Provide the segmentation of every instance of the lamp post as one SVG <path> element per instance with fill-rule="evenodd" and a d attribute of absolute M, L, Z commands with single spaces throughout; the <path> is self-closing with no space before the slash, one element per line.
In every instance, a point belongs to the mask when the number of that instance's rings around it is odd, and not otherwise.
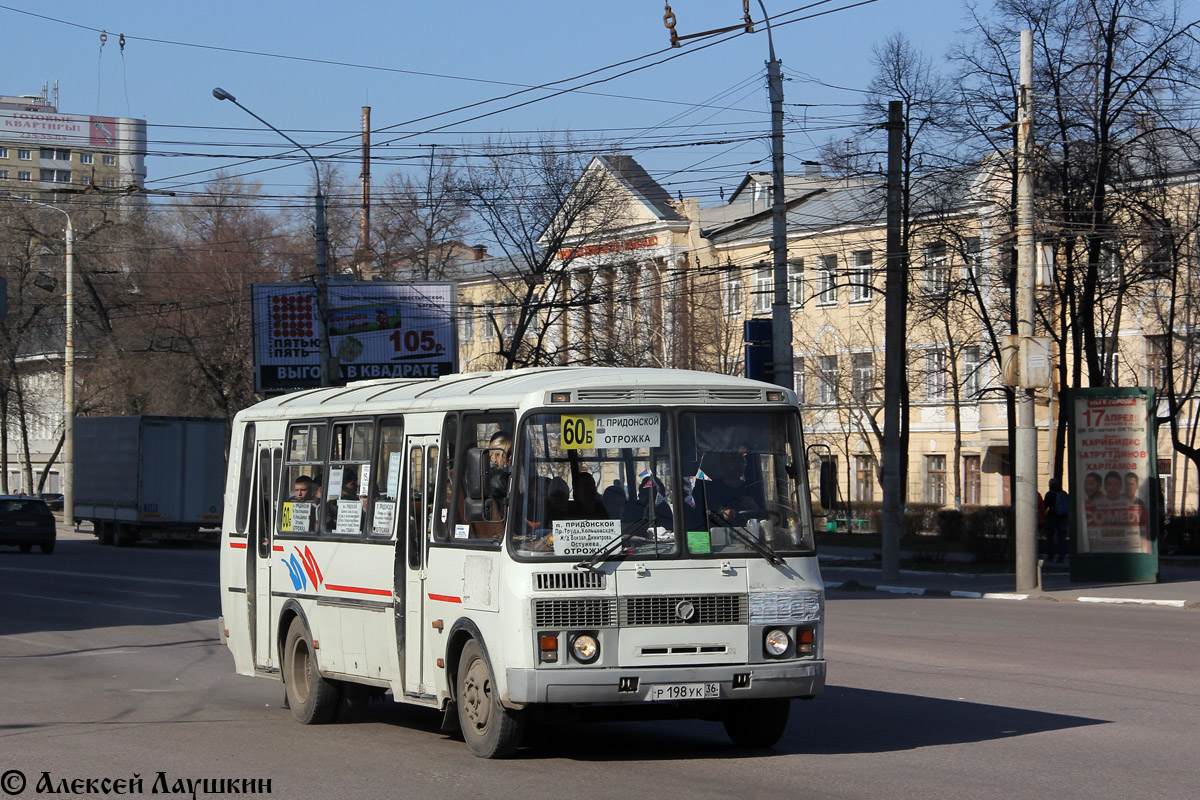
<path fill-rule="evenodd" d="M 316 176 L 315 212 L 316 266 L 316 284 L 318 324 L 320 386 L 325 387 L 333 385 L 332 359 L 327 327 L 328 311 L 328 283 L 327 244 L 324 196 L 322 190 L 319 164 L 308 149 L 237 101 L 232 94 L 218 87 L 211 91 L 216 99 L 229 101 L 284 138 L 307 155 L 312 162 Z"/>
<path fill-rule="evenodd" d="M 61 459 L 63 498 L 63 519 L 65 524 L 74 526 L 73 466 L 74 458 L 73 435 L 76 409 L 74 387 L 74 300 L 73 295 L 74 273 L 73 262 L 74 230 L 69 212 L 55 206 L 10 194 L 8 197 L 55 211 L 63 214 L 66 220 L 65 232 L 64 335 L 64 383 L 63 392 L 64 414 L 64 440 Z"/>

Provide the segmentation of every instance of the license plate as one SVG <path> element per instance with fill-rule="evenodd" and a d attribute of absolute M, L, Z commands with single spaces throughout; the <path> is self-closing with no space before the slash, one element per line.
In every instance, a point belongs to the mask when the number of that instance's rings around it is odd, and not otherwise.
<path fill-rule="evenodd" d="M 720 685 L 716 683 L 682 683 L 680 684 L 658 684 L 649 686 L 648 699 L 652 701 L 672 701 L 687 700 L 716 699 L 720 697 Z"/>
<path fill-rule="evenodd" d="M 38 523 L 31 521 L 17 521 L 16 524 L 17 527 L 33 527 Z"/>

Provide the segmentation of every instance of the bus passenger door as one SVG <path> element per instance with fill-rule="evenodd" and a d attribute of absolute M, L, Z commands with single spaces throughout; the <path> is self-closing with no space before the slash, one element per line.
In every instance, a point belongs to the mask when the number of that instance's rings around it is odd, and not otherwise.
<path fill-rule="evenodd" d="M 406 537 L 404 573 L 404 635 L 401 643 L 405 694 L 418 696 L 431 694 L 424 672 L 425 652 L 427 637 L 425 614 L 427 568 L 431 518 L 435 498 L 434 493 L 439 445 L 439 436 L 408 436 L 405 444 L 404 529 Z"/>
<path fill-rule="evenodd" d="M 254 664 L 257 669 L 278 669 L 277 652 L 272 634 L 272 626 L 275 615 L 272 606 L 272 590 L 273 536 L 277 520 L 275 516 L 278 505 L 276 494 L 279 488 L 283 454 L 281 442 L 266 442 L 260 446 L 257 464 L 255 510 L 256 543 L 249 544 L 255 548 L 255 571 L 252 624 L 254 649 Z"/>

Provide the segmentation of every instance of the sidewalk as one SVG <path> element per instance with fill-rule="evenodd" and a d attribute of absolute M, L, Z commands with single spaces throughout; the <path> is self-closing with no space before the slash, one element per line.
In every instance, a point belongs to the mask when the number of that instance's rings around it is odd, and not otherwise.
<path fill-rule="evenodd" d="M 1136 605 L 1196 610 L 1200 610 L 1200 560 L 1191 561 L 1172 557 L 1169 564 L 1160 564 L 1159 583 L 1096 584 L 1071 583 L 1068 573 L 1047 567 L 1043 572 L 1041 589 L 1029 592 L 1015 592 L 1015 576 L 1011 573 L 983 573 L 955 572 L 953 563 L 943 564 L 937 571 L 901 570 L 898 580 L 883 581 L 878 551 L 870 548 L 825 547 L 818 550 L 822 574 L 827 590 L 861 592 L 865 591 L 934 596 L 993 599 Z M 901 560 L 910 558 L 911 554 L 901 552 Z"/>

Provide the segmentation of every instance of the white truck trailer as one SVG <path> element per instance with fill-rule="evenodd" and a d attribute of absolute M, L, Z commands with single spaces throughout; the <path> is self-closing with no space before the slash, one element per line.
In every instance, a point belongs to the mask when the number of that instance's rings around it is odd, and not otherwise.
<path fill-rule="evenodd" d="M 220 534 L 225 464 L 225 421 L 221 419 L 142 415 L 110 417 L 79 417 L 75 423 L 74 516 L 76 521 L 90 521 L 101 544 L 128 546 L 141 539 L 192 539 L 217 542 Z"/>

